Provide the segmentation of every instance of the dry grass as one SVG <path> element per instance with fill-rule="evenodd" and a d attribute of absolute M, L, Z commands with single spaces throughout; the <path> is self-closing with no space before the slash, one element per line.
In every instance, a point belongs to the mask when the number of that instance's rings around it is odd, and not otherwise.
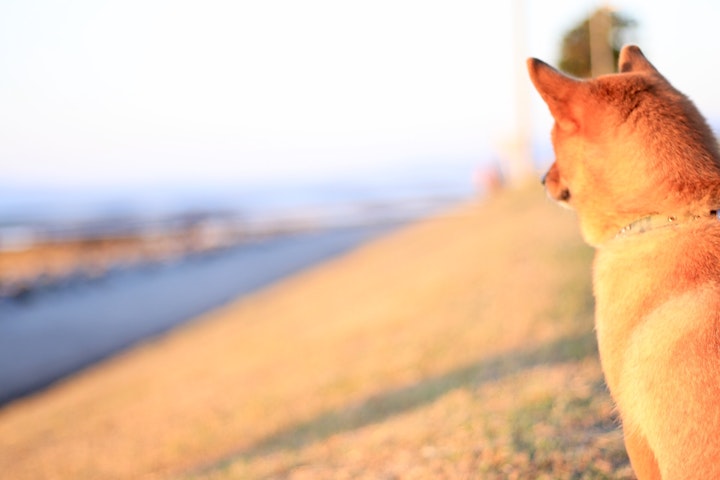
<path fill-rule="evenodd" d="M 574 217 L 545 201 L 540 188 L 503 194 L 482 205 L 467 205 L 438 218 L 419 223 L 217 311 L 161 339 L 150 342 L 33 397 L 0 410 L 0 471 L 12 478 L 214 478 L 490 478 L 632 478 L 597 359 L 593 334 L 590 283 L 590 250 L 580 242 Z"/>

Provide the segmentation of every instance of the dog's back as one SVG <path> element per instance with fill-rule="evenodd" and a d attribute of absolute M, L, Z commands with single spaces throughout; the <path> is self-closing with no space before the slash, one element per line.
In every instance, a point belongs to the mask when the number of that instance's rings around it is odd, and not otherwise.
<path fill-rule="evenodd" d="M 531 78 L 556 119 L 552 137 L 557 159 L 545 178 L 549 195 L 577 210 L 583 235 L 597 250 L 594 273 L 598 343 L 606 380 L 622 418 L 628 452 L 639 479 L 720 478 L 720 347 L 720 222 L 716 212 L 720 207 L 720 156 L 714 136 L 693 104 L 666 81 L 635 47 L 624 47 L 620 60 L 621 73 L 587 81 L 571 80 L 538 60 L 528 61 Z"/>

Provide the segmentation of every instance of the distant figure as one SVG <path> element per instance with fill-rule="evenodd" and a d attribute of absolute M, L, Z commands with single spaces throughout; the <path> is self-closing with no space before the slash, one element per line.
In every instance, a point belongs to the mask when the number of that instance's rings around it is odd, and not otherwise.
<path fill-rule="evenodd" d="M 504 177 L 501 169 L 497 162 L 492 162 L 491 164 L 478 167 L 473 174 L 473 185 L 479 197 L 494 195 L 504 187 Z"/>

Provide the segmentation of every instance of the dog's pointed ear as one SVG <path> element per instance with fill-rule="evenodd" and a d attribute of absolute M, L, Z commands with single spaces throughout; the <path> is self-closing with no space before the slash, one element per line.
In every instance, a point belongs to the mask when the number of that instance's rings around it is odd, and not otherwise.
<path fill-rule="evenodd" d="M 619 72 L 623 73 L 636 72 L 658 73 L 654 66 L 648 61 L 640 49 L 640 48 L 634 45 L 626 45 L 622 47 L 619 55 L 618 68 Z"/>
<path fill-rule="evenodd" d="M 573 131 L 577 129 L 579 119 L 574 116 L 570 101 L 582 82 L 560 72 L 544 62 L 535 58 L 528 58 L 527 63 L 529 75 L 534 86 L 547 105 L 559 128 L 568 131 Z"/>

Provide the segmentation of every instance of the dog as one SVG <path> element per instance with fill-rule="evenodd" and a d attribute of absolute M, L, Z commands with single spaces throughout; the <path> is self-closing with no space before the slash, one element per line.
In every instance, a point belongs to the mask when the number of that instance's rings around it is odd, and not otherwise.
<path fill-rule="evenodd" d="M 640 480 L 720 479 L 720 213 L 720 154 L 715 136 L 693 103 L 666 80 L 635 45 L 627 45 L 619 53 L 619 72 L 586 80 L 574 79 L 531 57 L 527 62 L 530 78 L 555 120 L 551 136 L 556 159 L 543 179 L 548 196 L 576 212 L 584 240 L 595 248 L 593 271 L 596 334 L 604 376 L 622 423 L 625 445 L 633 469 Z"/>

